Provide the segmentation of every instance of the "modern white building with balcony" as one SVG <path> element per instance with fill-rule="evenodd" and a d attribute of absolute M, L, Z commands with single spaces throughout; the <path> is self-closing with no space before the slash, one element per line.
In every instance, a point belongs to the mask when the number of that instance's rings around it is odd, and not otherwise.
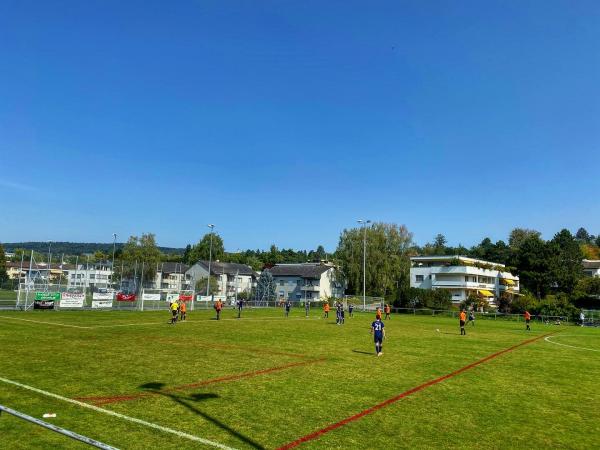
<path fill-rule="evenodd" d="M 491 305 L 503 295 L 519 295 L 519 278 L 506 270 L 504 265 L 492 262 L 461 256 L 417 256 L 411 258 L 410 281 L 410 286 L 414 288 L 427 289 L 442 289 L 449 290 L 453 303 L 459 303 L 467 299 L 470 294 L 474 294 L 480 297 L 484 297 Z"/>
<path fill-rule="evenodd" d="M 344 292 L 342 284 L 335 280 L 335 270 L 333 266 L 325 263 L 302 263 L 300 264 L 277 264 L 269 270 L 273 276 L 276 286 L 276 295 L 278 299 L 283 300 L 297 301 L 312 300 L 323 300 L 330 297 L 342 297 Z"/>

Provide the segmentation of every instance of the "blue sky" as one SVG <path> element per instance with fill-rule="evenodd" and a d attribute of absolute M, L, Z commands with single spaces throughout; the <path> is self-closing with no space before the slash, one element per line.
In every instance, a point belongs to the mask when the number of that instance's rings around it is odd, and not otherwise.
<path fill-rule="evenodd" d="M 514 226 L 536 228 L 548 237 L 561 228 L 586 227 L 590 233 L 600 234 L 600 4 L 596 1 L 392 1 L 388 2 L 326 1 L 175 1 L 4 1 L 0 5 L 0 241 L 41 240 L 110 242 L 114 231 L 121 237 L 153 231 L 162 246 L 181 246 L 198 240 L 207 230 L 206 223 L 215 223 L 228 249 L 280 247 L 335 249 L 340 231 L 360 218 L 406 224 L 421 245 L 441 231 L 452 244 L 472 245 L 486 236 L 503 240 Z"/>

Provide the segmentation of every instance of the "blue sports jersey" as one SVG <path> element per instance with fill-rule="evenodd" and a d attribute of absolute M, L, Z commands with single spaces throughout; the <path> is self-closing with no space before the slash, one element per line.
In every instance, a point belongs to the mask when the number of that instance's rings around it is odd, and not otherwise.
<path fill-rule="evenodd" d="M 382 338 L 383 336 L 383 332 L 384 324 L 381 320 L 377 320 L 372 323 L 372 328 L 374 332 L 375 337 L 378 338 Z"/>

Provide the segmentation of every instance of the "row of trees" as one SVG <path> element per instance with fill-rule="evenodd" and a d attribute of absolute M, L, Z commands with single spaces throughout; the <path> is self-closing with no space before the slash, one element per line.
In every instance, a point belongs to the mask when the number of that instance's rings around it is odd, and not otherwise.
<path fill-rule="evenodd" d="M 236 252 L 226 252 L 224 248 L 224 241 L 218 233 L 213 233 L 212 238 L 212 259 L 235 263 L 247 264 L 255 270 L 260 270 L 266 266 L 271 266 L 280 263 L 298 263 L 310 261 L 318 261 L 326 259 L 330 256 L 326 252 L 323 246 L 319 245 L 316 250 L 305 250 L 279 249 L 273 244 L 267 251 L 259 250 L 247 250 Z M 200 260 L 208 260 L 211 255 L 211 234 L 207 233 L 196 245 L 187 245 L 183 255 L 181 261 L 187 264 L 193 264 Z"/>

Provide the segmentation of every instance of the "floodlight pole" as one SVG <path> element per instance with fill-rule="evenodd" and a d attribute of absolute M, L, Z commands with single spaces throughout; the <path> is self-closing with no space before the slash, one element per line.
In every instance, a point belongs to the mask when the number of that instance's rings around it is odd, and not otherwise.
<path fill-rule="evenodd" d="M 114 288 L 114 276 L 115 272 L 114 268 L 115 254 L 116 242 L 117 234 L 115 233 L 113 233 L 113 250 L 112 255 L 111 274 L 111 282 L 113 285 L 113 290 Z"/>
<path fill-rule="evenodd" d="M 48 253 L 48 258 L 47 277 L 47 282 L 49 286 L 50 284 L 50 278 L 51 260 L 51 241 L 48 241 L 49 246 Z"/>
<path fill-rule="evenodd" d="M 210 224 L 206 225 L 211 229 L 210 239 L 209 254 L 208 277 L 207 282 L 207 287 L 206 296 L 209 296 L 210 282 L 211 270 L 212 250 L 212 243 L 214 224 Z"/>
<path fill-rule="evenodd" d="M 363 312 L 366 311 L 366 224 L 371 223 L 371 220 L 361 220 L 356 221 L 360 224 L 362 224 L 363 230 Z"/>

